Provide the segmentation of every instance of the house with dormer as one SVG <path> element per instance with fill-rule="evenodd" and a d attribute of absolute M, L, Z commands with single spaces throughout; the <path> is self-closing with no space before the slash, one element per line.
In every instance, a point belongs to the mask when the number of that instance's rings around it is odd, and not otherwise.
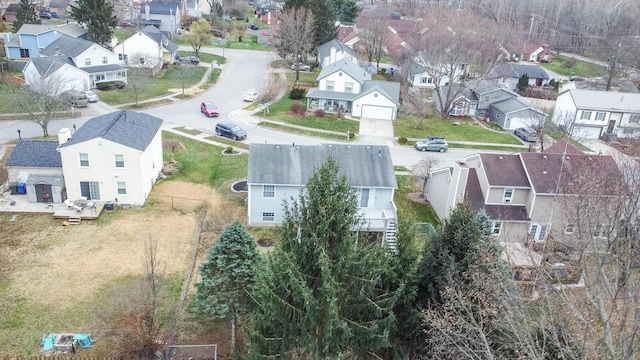
<path fill-rule="evenodd" d="M 449 114 L 453 116 L 470 116 L 479 117 L 485 120 L 494 122 L 506 130 L 512 130 L 521 127 L 528 127 L 542 122 L 546 118 L 547 114 L 532 107 L 523 101 L 517 93 L 509 90 L 493 81 L 485 80 L 474 80 L 461 85 L 453 84 L 454 88 L 450 90 L 447 85 L 440 88 L 441 96 L 432 96 L 434 106 L 439 110 L 443 107 L 439 99 L 445 99 L 448 92 L 452 97 L 452 105 Z"/>
<path fill-rule="evenodd" d="M 517 154 L 496 154 L 482 153 L 469 156 L 454 163 L 453 168 L 443 168 L 432 171 L 426 187 L 428 199 L 434 210 L 441 219 L 446 219 L 457 204 L 467 200 L 475 211 L 483 209 L 489 214 L 492 222 L 492 234 L 502 242 L 544 242 L 552 232 L 564 234 L 572 232 L 576 219 L 571 219 L 560 205 L 559 198 L 570 199 L 589 191 L 580 186 L 584 179 L 592 177 L 594 172 L 605 174 L 608 186 L 597 189 L 599 196 L 620 196 L 625 179 L 611 156 L 586 154 L 562 139 L 542 153 L 525 152 Z"/>
<path fill-rule="evenodd" d="M 640 94 L 579 89 L 571 89 L 558 94 L 552 120 L 554 124 L 568 131 L 571 135 L 579 138 L 594 139 L 606 138 L 610 140 L 619 137 L 638 137 L 640 133 Z"/>
<path fill-rule="evenodd" d="M 4 42 L 7 59 L 12 60 L 34 58 L 39 57 L 42 50 L 63 35 L 86 40 L 88 31 L 75 24 L 52 25 L 42 24 L 24 24 L 15 34 L 11 33 L 4 33 Z"/>
<path fill-rule="evenodd" d="M 117 204 L 143 205 L 157 179 L 160 175 L 163 164 L 163 154 L 161 132 L 162 119 L 125 109 L 90 119 L 73 133 L 68 129 L 61 129 L 58 135 L 59 149 L 66 187 L 66 193 L 69 199 L 79 199 L 84 196 L 87 200 L 102 201 L 112 201 Z"/>
<path fill-rule="evenodd" d="M 127 66 L 136 66 L 154 69 L 156 71 L 160 70 L 163 64 L 175 60 L 177 54 L 178 46 L 171 41 L 157 28 L 151 25 L 147 25 L 122 42 L 113 47 L 113 51 L 117 58 L 116 63 Z"/>
<path fill-rule="evenodd" d="M 352 49 L 343 43 L 335 39 L 329 41 L 317 47 L 318 62 L 320 67 L 324 67 L 332 63 L 345 59 L 354 63 L 355 64 L 359 64 L 359 58 L 357 53 Z"/>
<path fill-rule="evenodd" d="M 85 40 L 62 35 L 40 52 L 40 57 L 30 59 L 23 70 L 25 78 L 25 84 L 30 85 L 49 79 L 53 79 L 64 83 L 64 86 L 59 87 L 60 91 L 69 90 L 77 90 L 82 91 L 97 87 L 98 82 L 116 81 L 127 82 L 127 69 L 116 63 L 113 52 L 95 43 Z"/>
<path fill-rule="evenodd" d="M 184 12 L 184 5 L 182 1 L 154 1 L 150 2 L 146 2 L 141 8 L 140 21 L 141 28 L 150 25 L 154 26 L 159 30 L 169 36 L 172 34 L 177 34 L 181 28 L 181 17 Z"/>
<path fill-rule="evenodd" d="M 250 148 L 247 183 L 248 187 L 248 226 L 275 226 L 282 223 L 284 216 L 283 201 L 296 198 L 308 182 L 315 170 L 325 163 L 330 156 L 339 163 L 341 175 L 345 176 L 350 185 L 357 188 L 359 200 L 359 212 L 364 221 L 363 231 L 368 231 L 384 245 L 395 247 L 396 235 L 397 210 L 393 198 L 397 183 L 389 148 L 381 145 L 349 145 L 337 144 L 299 145 L 251 144 Z"/>
<path fill-rule="evenodd" d="M 318 87 L 309 89 L 307 93 L 307 110 L 314 111 L 320 109 L 331 112 L 346 112 L 355 117 L 361 117 L 375 119 L 396 120 L 399 102 L 400 83 L 396 82 L 372 80 L 371 74 L 367 73 L 364 69 L 348 60 L 344 59 L 324 67 L 318 76 Z"/>

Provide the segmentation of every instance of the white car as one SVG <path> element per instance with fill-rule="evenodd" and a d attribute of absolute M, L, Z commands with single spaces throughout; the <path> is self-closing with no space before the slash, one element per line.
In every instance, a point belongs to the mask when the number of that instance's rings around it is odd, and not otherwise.
<path fill-rule="evenodd" d="M 243 97 L 243 100 L 249 102 L 253 102 L 259 99 L 259 94 L 256 92 L 251 91 L 246 93 L 245 93 Z"/>
<path fill-rule="evenodd" d="M 98 95 L 94 93 L 95 92 L 88 90 L 90 91 L 83 91 L 83 93 L 87 96 L 88 100 L 88 102 L 97 102 L 99 99 Z"/>

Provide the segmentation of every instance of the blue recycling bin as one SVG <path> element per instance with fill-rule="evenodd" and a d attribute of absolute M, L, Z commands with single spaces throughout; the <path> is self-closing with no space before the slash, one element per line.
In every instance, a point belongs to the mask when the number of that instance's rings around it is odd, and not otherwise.
<path fill-rule="evenodd" d="M 18 195 L 19 194 L 26 194 L 26 183 L 18 183 L 17 188 Z"/>

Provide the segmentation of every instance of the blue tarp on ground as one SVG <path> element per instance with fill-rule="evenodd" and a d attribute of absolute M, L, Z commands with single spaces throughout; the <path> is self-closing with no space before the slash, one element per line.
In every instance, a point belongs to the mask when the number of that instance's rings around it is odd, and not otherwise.
<path fill-rule="evenodd" d="M 48 336 L 43 335 L 42 339 L 43 349 L 44 351 L 48 351 L 53 349 L 54 345 L 55 338 L 55 334 L 51 334 Z"/>

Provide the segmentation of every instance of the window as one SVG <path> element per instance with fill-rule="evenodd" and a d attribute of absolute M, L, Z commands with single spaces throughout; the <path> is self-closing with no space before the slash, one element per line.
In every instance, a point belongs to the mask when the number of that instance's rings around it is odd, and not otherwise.
<path fill-rule="evenodd" d="M 549 228 L 549 225 L 544 225 L 537 223 L 532 223 L 531 225 L 530 223 L 529 233 L 530 237 L 535 241 L 537 241 L 541 242 L 545 241 Z"/>
<path fill-rule="evenodd" d="M 127 194 L 126 183 L 127 182 L 117 182 L 117 194 L 120 195 L 125 195 Z"/>
<path fill-rule="evenodd" d="M 125 167 L 124 156 L 125 155 L 115 155 L 115 167 L 118 168 L 123 168 Z"/>
<path fill-rule="evenodd" d="M 81 196 L 86 197 L 88 201 L 89 200 L 100 200 L 100 189 L 99 182 L 80 182 Z"/>
<path fill-rule="evenodd" d="M 145 61 L 146 60 L 142 57 L 140 57 L 139 60 L 139 65 L 144 65 Z"/>
<path fill-rule="evenodd" d="M 433 78 L 431 77 L 421 77 L 420 79 L 420 83 L 423 84 L 433 84 Z"/>
<path fill-rule="evenodd" d="M 600 121 L 604 121 L 605 119 L 605 112 L 596 112 L 595 120 Z"/>
<path fill-rule="evenodd" d="M 360 201 L 360 207 L 368 207 L 369 205 L 370 193 L 370 189 L 363 188 L 362 190 L 361 188 Z"/>
<path fill-rule="evenodd" d="M 123 61 L 127 61 L 127 54 L 124 54 L 120 53 L 119 56 L 119 60 Z"/>
<path fill-rule="evenodd" d="M 353 83 L 351 82 L 346 82 L 345 85 L 345 92 L 352 93 L 353 91 Z"/>
<path fill-rule="evenodd" d="M 272 212 L 264 212 L 262 213 L 263 221 L 268 221 L 273 222 L 275 219 L 275 214 Z"/>
<path fill-rule="evenodd" d="M 80 166 L 83 167 L 89 167 L 90 163 L 89 162 L 89 158 L 88 154 L 84 153 L 80 153 L 82 154 L 79 154 L 80 162 Z"/>
<path fill-rule="evenodd" d="M 507 188 L 504 190 L 502 202 L 505 203 L 511 203 L 513 198 L 514 190 L 513 188 Z"/>
<path fill-rule="evenodd" d="M 492 235 L 495 236 L 499 236 L 501 233 L 502 226 L 502 222 L 498 221 L 492 223 Z"/>
<path fill-rule="evenodd" d="M 638 129 L 632 128 L 624 128 L 623 133 L 626 134 L 632 134 Z"/>
<path fill-rule="evenodd" d="M 263 185 L 263 198 L 275 198 L 275 185 Z"/>
<path fill-rule="evenodd" d="M 575 225 L 572 223 L 568 223 L 565 227 L 564 233 L 567 234 L 573 234 L 575 231 Z"/>
<path fill-rule="evenodd" d="M 84 60 L 85 66 L 91 66 L 91 58 L 85 58 Z"/>
<path fill-rule="evenodd" d="M 589 120 L 591 116 L 591 112 L 589 111 L 582 111 L 581 118 L 581 120 Z"/>
<path fill-rule="evenodd" d="M 326 90 L 329 91 L 334 91 L 335 86 L 335 82 L 330 80 L 327 80 L 326 83 Z"/>
<path fill-rule="evenodd" d="M 106 79 L 105 76 L 105 74 L 98 74 L 94 75 L 95 82 L 96 81 L 102 81 Z"/>
<path fill-rule="evenodd" d="M 20 57 L 23 58 L 29 58 L 30 56 L 29 49 L 20 49 Z"/>
<path fill-rule="evenodd" d="M 102 59 L 102 64 L 108 64 L 108 60 L 107 56 L 103 56 Z"/>
<path fill-rule="evenodd" d="M 629 123 L 636 123 L 636 124 L 640 123 L 640 114 L 631 114 L 630 118 L 629 119 Z"/>

